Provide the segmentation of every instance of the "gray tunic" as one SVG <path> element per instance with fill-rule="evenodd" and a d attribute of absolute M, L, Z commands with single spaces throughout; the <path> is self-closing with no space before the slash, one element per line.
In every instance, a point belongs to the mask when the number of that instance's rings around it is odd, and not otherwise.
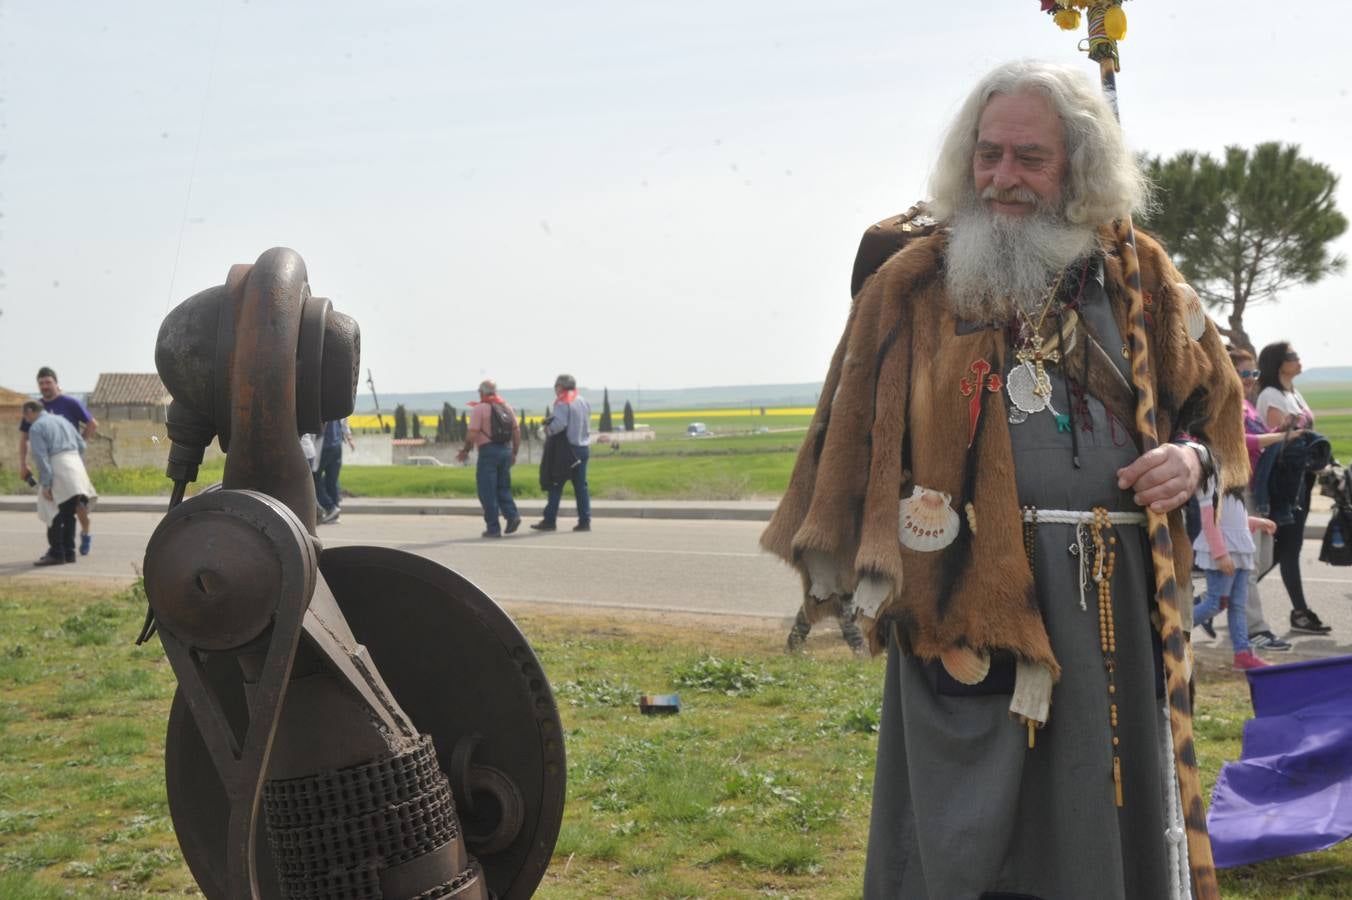
<path fill-rule="evenodd" d="M 1097 596 L 1091 583 L 1081 610 L 1078 559 L 1067 551 L 1075 541 L 1075 526 L 1042 524 L 1037 527 L 1035 569 L 1038 601 L 1062 675 L 1053 692 L 1049 722 L 1028 750 L 1026 729 L 1009 715 L 1009 693 L 959 697 L 937 692 L 937 669 L 889 647 L 865 879 L 865 897 L 949 900 L 1006 894 L 1056 900 L 1133 900 L 1168 896 L 1164 774 L 1160 768 L 1161 715 L 1157 697 L 1158 649 L 1150 621 L 1153 587 L 1144 527 L 1117 526 L 1117 562 L 1112 582 L 1117 649 L 1117 694 L 1124 807 L 1115 807 L 1107 682 L 1098 629 Z M 1086 396 L 1093 430 L 1083 431 L 1076 416 L 1081 468 L 1072 467 L 1071 435 L 1057 432 L 1051 412 L 1043 411 L 1010 428 L 1020 503 L 1046 509 L 1087 510 L 1095 506 L 1139 512 L 1129 493 L 1117 489 L 1115 472 L 1137 456 L 1122 424 L 1109 424 L 1103 405 Z M 1090 278 L 1082 309 L 1090 327 L 1113 357 L 1120 355 L 1121 340 L 1100 285 Z M 1065 384 L 1053 370 L 1054 406 L 1066 413 Z"/>

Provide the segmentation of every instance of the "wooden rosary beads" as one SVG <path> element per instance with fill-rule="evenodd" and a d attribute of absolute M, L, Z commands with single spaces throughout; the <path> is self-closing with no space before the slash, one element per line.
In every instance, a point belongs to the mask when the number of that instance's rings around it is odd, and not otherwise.
<path fill-rule="evenodd" d="M 1100 644 L 1106 672 L 1113 751 L 1112 768 L 1116 806 L 1124 806 L 1120 752 L 1120 739 L 1117 733 L 1118 721 L 1115 678 L 1116 660 L 1115 629 L 1111 590 L 1111 580 L 1115 567 L 1117 538 L 1113 532 L 1107 509 L 1096 506 L 1092 511 L 1094 518 L 1092 534 L 1095 552 L 1093 580 L 1097 588 Z"/>

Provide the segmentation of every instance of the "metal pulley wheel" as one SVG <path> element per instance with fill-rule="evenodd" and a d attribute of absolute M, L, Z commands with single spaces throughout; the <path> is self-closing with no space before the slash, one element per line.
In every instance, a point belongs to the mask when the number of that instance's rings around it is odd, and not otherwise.
<path fill-rule="evenodd" d="M 533 895 L 549 863 L 562 819 L 566 771 L 561 724 L 548 682 L 528 642 L 505 612 L 476 586 L 448 568 L 406 551 L 369 547 L 324 549 L 318 565 L 356 639 L 365 646 L 392 695 L 420 732 L 432 738 L 440 765 L 450 780 L 467 847 L 479 859 L 489 888 L 499 900 L 523 900 Z M 181 691 L 175 694 L 167 735 L 166 770 L 171 813 L 188 865 L 209 898 L 225 898 L 227 799 Z M 201 660 L 205 677 L 216 690 L 226 717 L 238 731 L 247 725 L 244 689 L 237 665 L 228 657 L 208 654 Z M 264 898 L 281 897 L 264 829 L 260 826 L 255 842 L 260 890 Z"/>

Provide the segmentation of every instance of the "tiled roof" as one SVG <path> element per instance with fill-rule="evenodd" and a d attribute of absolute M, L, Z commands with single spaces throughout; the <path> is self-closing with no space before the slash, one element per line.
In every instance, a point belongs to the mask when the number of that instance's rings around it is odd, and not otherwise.
<path fill-rule="evenodd" d="M 156 373 L 100 373 L 94 390 L 87 398 L 88 405 L 161 405 L 170 403 L 171 396 Z"/>

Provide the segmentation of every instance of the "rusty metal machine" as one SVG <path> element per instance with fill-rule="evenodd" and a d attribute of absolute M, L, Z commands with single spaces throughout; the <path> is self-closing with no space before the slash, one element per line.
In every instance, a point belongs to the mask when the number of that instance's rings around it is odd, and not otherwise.
<path fill-rule="evenodd" d="M 480 900 L 530 897 L 546 870 L 561 821 L 566 779 L 562 730 L 549 684 L 527 640 L 491 598 L 451 570 L 411 553 L 373 547 L 324 548 L 315 536 L 315 488 L 297 436 L 353 411 L 360 359 L 357 323 L 311 293 L 304 263 L 294 251 L 277 248 L 229 271 L 225 284 L 200 292 L 169 312 L 155 347 L 157 368 L 173 398 L 168 418 L 173 499 L 148 544 L 144 572 L 150 607 L 141 640 L 157 632 L 178 680 L 166 739 L 166 775 L 171 816 L 186 862 L 208 898 L 396 898 Z M 214 437 L 226 453 L 223 482 L 187 500 L 182 499 Z"/>

